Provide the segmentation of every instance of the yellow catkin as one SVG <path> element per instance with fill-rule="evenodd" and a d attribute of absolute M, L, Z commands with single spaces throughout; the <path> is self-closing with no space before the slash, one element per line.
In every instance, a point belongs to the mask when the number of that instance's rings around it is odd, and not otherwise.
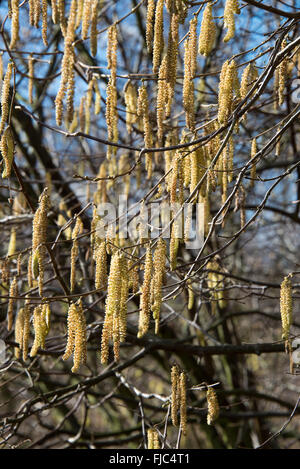
<path fill-rule="evenodd" d="M 187 412 L 186 383 L 186 376 L 185 372 L 181 372 L 180 374 L 179 381 L 180 405 L 180 427 L 183 434 L 186 435 L 187 429 Z"/>
<path fill-rule="evenodd" d="M 67 97 L 66 101 L 67 123 L 71 124 L 73 122 L 74 118 L 74 105 L 75 83 L 75 79 L 74 60 L 75 62 L 74 52 L 73 52 L 71 53 L 70 54 L 70 69 L 68 77 L 67 86 Z"/>
<path fill-rule="evenodd" d="M 177 366 L 178 365 L 173 365 L 171 371 L 171 384 L 172 388 L 171 395 L 171 415 L 172 423 L 174 426 L 178 426 L 178 413 L 180 405 L 180 397 L 179 376 L 179 370 Z"/>
<path fill-rule="evenodd" d="M 285 95 L 284 93 L 286 84 L 286 81 L 288 77 L 288 59 L 284 58 L 281 62 L 278 68 L 278 103 L 280 107 L 283 104 Z M 286 46 L 287 44 L 285 39 L 282 43 L 281 50 L 283 50 Z"/>
<path fill-rule="evenodd" d="M 7 70 L 4 78 L 2 86 L 1 99 L 1 114 L 0 129 L 0 133 L 1 135 L 3 131 L 8 118 L 9 114 L 10 105 L 9 100 L 10 82 L 13 70 L 13 65 L 10 61 L 7 66 Z"/>
<path fill-rule="evenodd" d="M 139 117 L 142 117 L 143 121 L 144 139 L 145 148 L 151 148 L 153 145 L 153 139 L 149 114 L 149 108 L 148 95 L 146 87 L 144 85 L 139 88 L 138 95 L 138 105 L 137 112 Z M 146 153 L 146 165 L 147 175 L 148 179 L 151 178 L 152 170 L 152 157 L 151 153 Z"/>
<path fill-rule="evenodd" d="M 13 312 L 15 300 L 15 298 L 18 294 L 18 288 L 17 279 L 18 278 L 14 277 L 10 285 L 9 292 L 9 297 L 7 315 L 7 329 L 9 332 L 12 328 L 13 320 Z"/>
<path fill-rule="evenodd" d="M 28 73 L 29 77 L 28 84 L 28 98 L 29 104 L 32 104 L 33 102 L 33 90 L 34 72 L 34 59 L 31 55 L 28 60 Z"/>
<path fill-rule="evenodd" d="M 98 115 L 100 113 L 101 107 L 101 96 L 99 87 L 96 75 L 93 75 L 93 80 L 92 78 L 94 93 L 95 91 L 95 102 L 94 111 L 95 115 Z"/>
<path fill-rule="evenodd" d="M 101 241 L 103 242 L 98 243 L 96 248 L 95 251 L 95 288 L 97 289 L 101 289 L 105 290 L 107 286 L 107 260 L 106 245 L 105 241 Z"/>
<path fill-rule="evenodd" d="M 200 54 L 206 57 L 208 57 L 214 46 L 216 35 L 216 28 L 215 24 L 213 20 L 212 9 L 212 4 L 208 4 L 205 9 L 203 15 L 200 32 L 199 39 L 199 43 L 198 50 Z"/>
<path fill-rule="evenodd" d="M 171 16 L 169 34 L 168 40 L 167 57 L 167 91 L 166 89 L 167 99 L 165 112 L 167 117 L 171 114 L 171 110 L 172 104 L 174 97 L 176 80 L 177 72 L 178 50 L 179 38 L 179 14 L 172 14 Z"/>
<path fill-rule="evenodd" d="M 71 250 L 70 272 L 70 291 L 73 292 L 75 288 L 76 282 L 76 261 L 78 257 L 79 249 L 78 240 L 78 236 L 82 233 L 83 229 L 83 225 L 81 220 L 78 216 L 76 220 L 75 226 L 72 233 L 72 238 L 73 242 Z"/>
<path fill-rule="evenodd" d="M 289 340 L 289 335 L 290 327 L 292 323 L 292 312 L 293 308 L 292 291 L 291 275 L 286 276 L 281 284 L 280 293 L 280 307 L 282 327 L 282 340 Z"/>
<path fill-rule="evenodd" d="M 15 355 L 18 360 L 21 356 L 21 353 L 24 361 L 26 361 L 28 354 L 28 347 L 30 328 L 30 310 L 28 304 L 25 304 L 25 307 L 20 309 L 17 314 L 15 326 L 15 341 L 18 345 L 18 347 L 15 347 Z"/>
<path fill-rule="evenodd" d="M 93 0 L 92 4 L 91 17 L 91 24 L 90 43 L 91 53 L 94 58 L 97 54 L 97 32 L 98 12 L 98 4 L 99 0 Z"/>
<path fill-rule="evenodd" d="M 11 38 L 10 47 L 11 49 L 15 48 L 16 44 L 19 39 L 19 0 L 12 0 L 11 5 L 12 12 L 11 33 Z"/>
<path fill-rule="evenodd" d="M 41 12 L 41 5 L 40 0 L 34 0 L 34 25 L 37 29 L 39 26 L 39 24 Z"/>
<path fill-rule="evenodd" d="M 165 55 L 161 63 L 159 70 L 158 78 L 157 101 L 157 127 L 158 145 L 161 146 L 163 141 L 163 137 L 164 127 L 163 123 L 165 118 L 165 110 L 167 102 L 168 95 L 167 94 L 167 85 L 166 81 L 167 77 L 167 56 Z"/>
<path fill-rule="evenodd" d="M 188 310 L 192 310 L 195 302 L 195 298 L 192 286 L 191 285 L 191 280 L 188 280 L 187 284 L 188 296 Z"/>
<path fill-rule="evenodd" d="M 153 42 L 153 29 L 154 25 L 155 7 L 155 0 L 148 0 L 147 7 L 146 31 L 146 41 L 148 52 L 150 53 L 152 52 Z"/>
<path fill-rule="evenodd" d="M 9 257 L 14 256 L 14 255 L 16 251 L 16 228 L 14 227 L 12 227 L 10 237 L 7 253 L 7 257 Z"/>
<path fill-rule="evenodd" d="M 226 123 L 233 109 L 233 102 L 234 90 L 237 94 L 237 71 L 235 61 L 229 62 L 227 61 L 223 64 L 220 76 L 219 92 L 218 101 L 218 123 L 222 124 Z"/>
<path fill-rule="evenodd" d="M 219 406 L 217 397 L 216 393 L 213 388 L 209 387 L 206 394 L 208 407 L 207 418 L 207 424 L 210 425 L 214 423 L 218 417 L 219 415 Z"/>
<path fill-rule="evenodd" d="M 190 37 L 185 41 L 184 64 L 184 69 L 183 92 L 183 104 L 185 112 L 186 118 L 186 126 L 191 130 L 193 130 L 195 125 L 194 106 L 194 84 L 192 72 L 193 71 L 192 58 L 191 54 L 192 50 L 190 41 Z"/>
<path fill-rule="evenodd" d="M 49 324 L 47 316 L 48 307 L 45 303 L 44 305 L 40 305 L 35 308 L 33 314 L 33 323 L 35 336 L 30 355 L 32 357 L 36 356 L 39 349 L 45 349 L 45 340 L 49 332 Z"/>
<path fill-rule="evenodd" d="M 120 295 L 122 280 L 120 275 L 121 271 L 120 260 L 117 250 L 112 256 L 109 276 L 108 281 L 108 288 L 106 301 L 105 316 L 102 332 L 101 347 L 101 363 L 106 364 L 108 360 L 109 348 L 109 342 L 113 335 L 113 328 L 114 318 L 119 310 L 120 304 Z"/>
<path fill-rule="evenodd" d="M 126 125 L 127 131 L 129 134 L 132 132 L 133 126 L 137 121 L 137 93 L 136 88 L 131 81 L 128 81 L 125 86 L 124 91 L 124 97 L 126 108 Z"/>
<path fill-rule="evenodd" d="M 2 178 L 9 178 L 11 174 L 11 170 L 14 156 L 14 142 L 12 132 L 10 128 L 10 126 L 8 126 L 3 133 L 0 142 L 0 149 L 3 160 L 4 165 L 2 174 Z"/>
<path fill-rule="evenodd" d="M 73 42 L 75 38 L 76 14 L 77 4 L 77 0 L 73 0 L 70 7 L 68 20 L 64 46 L 64 54 L 62 60 L 62 65 L 61 80 L 59 89 L 55 100 L 56 112 L 56 121 L 59 126 L 62 124 L 63 110 L 63 101 L 66 93 L 71 86 L 71 95 L 75 91 L 72 89 L 74 82 L 72 78 L 72 73 L 74 65 L 74 51 Z"/>
<path fill-rule="evenodd" d="M 92 7 L 91 2 L 92 4 L 92 0 L 85 0 L 84 2 L 82 16 L 82 23 L 81 36 L 83 40 L 87 39 L 88 36 L 91 19 L 91 15 Z"/>
<path fill-rule="evenodd" d="M 47 0 L 42 0 L 42 36 L 43 42 L 45 46 L 48 46 L 47 33 L 47 22 L 48 18 L 47 13 Z"/>
<path fill-rule="evenodd" d="M 152 290 L 153 294 L 152 301 L 152 308 L 153 318 L 155 321 L 155 333 L 158 334 L 160 317 L 160 313 L 162 302 L 162 288 L 165 275 L 166 267 L 166 245 L 164 240 L 160 238 L 158 241 L 157 246 L 154 253 L 153 262 L 154 274 L 152 280 Z"/>
<path fill-rule="evenodd" d="M 250 183 L 250 187 L 253 187 L 254 185 L 256 174 L 256 162 L 253 162 L 252 164 L 250 176 L 251 178 Z M 251 159 L 255 159 L 254 158 L 257 152 L 257 146 L 256 139 L 255 137 L 252 141 L 251 146 Z"/>
<path fill-rule="evenodd" d="M 147 249 L 146 254 L 144 272 L 144 279 L 141 291 L 140 307 L 140 311 L 138 331 L 138 337 L 140 338 L 144 336 L 147 332 L 149 328 L 150 321 L 151 299 L 151 289 L 152 267 L 152 254 L 150 246 Z"/>
<path fill-rule="evenodd" d="M 163 30 L 163 10 L 164 0 L 158 0 L 156 5 L 155 16 L 154 30 L 153 47 L 153 73 L 157 73 L 160 65 L 161 57 L 164 45 Z"/>
<path fill-rule="evenodd" d="M 34 24 L 34 12 L 35 0 L 29 0 L 29 22 L 32 27 Z"/>
<path fill-rule="evenodd" d="M 123 255 L 121 258 L 121 274 L 122 282 L 121 289 L 120 312 L 119 311 L 120 318 L 119 329 L 120 341 L 121 343 L 125 341 L 127 328 L 127 301 L 129 289 L 129 280 L 128 263 L 126 258 Z"/>
<path fill-rule="evenodd" d="M 224 11 L 224 26 L 228 29 L 226 34 L 224 38 L 224 42 L 227 42 L 233 38 L 235 34 L 235 19 L 234 15 L 240 13 L 239 5 L 238 0 L 226 0 Z"/>
<path fill-rule="evenodd" d="M 49 202 L 48 189 L 46 188 L 40 196 L 38 209 L 35 213 L 33 221 L 32 244 L 32 270 L 34 278 L 38 277 L 39 287 L 39 292 L 42 297 L 43 282 L 44 276 L 44 263 L 45 259 L 46 249 L 45 245 L 47 237 L 47 228 L 48 224 L 47 213 L 49 206 Z"/>
<path fill-rule="evenodd" d="M 51 0 L 51 6 L 52 16 L 52 20 L 54 24 L 57 24 L 59 20 L 59 12 L 58 7 L 57 0 Z"/>
<path fill-rule="evenodd" d="M 160 446 L 158 433 L 155 428 L 151 428 L 147 430 L 148 446 L 147 444 L 148 448 L 146 449 L 160 449 Z"/>
<path fill-rule="evenodd" d="M 67 342 L 65 352 L 62 358 L 63 360 L 67 360 L 73 353 L 73 366 L 71 372 L 76 373 L 79 369 L 80 365 L 86 363 L 86 322 L 81 300 L 79 300 L 76 304 L 72 303 L 69 308 L 68 312 L 67 325 L 68 330 L 67 333 Z"/>

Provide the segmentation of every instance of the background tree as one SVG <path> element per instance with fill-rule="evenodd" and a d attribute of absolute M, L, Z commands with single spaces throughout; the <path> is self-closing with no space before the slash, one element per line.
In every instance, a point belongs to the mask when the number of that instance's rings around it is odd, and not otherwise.
<path fill-rule="evenodd" d="M 0 3 L 1 25 L 1 142 L 2 166 L 0 231 L 2 274 L 1 286 L 0 443 L 3 448 L 158 448 L 299 448 L 297 349 L 300 323 L 298 318 L 300 193 L 299 118 L 300 11 L 298 2 L 221 1 L 153 0 L 25 1 L 13 0 Z M 163 203 L 171 205 L 171 218 L 161 227 L 153 219 L 143 222 L 150 209 Z M 188 249 L 189 228 L 195 221 L 197 205 L 205 238 L 199 246 Z M 128 208 L 114 214 L 103 235 L 100 207 L 107 202 L 111 214 L 125 194 Z M 138 227 L 126 239 L 121 236 L 126 217 Z"/>

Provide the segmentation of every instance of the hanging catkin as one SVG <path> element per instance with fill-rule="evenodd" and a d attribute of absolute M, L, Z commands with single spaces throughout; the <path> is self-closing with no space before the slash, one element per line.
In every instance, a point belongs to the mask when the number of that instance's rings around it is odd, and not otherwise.
<path fill-rule="evenodd" d="M 137 120 L 137 93 L 136 88 L 130 80 L 126 83 L 124 90 L 124 97 L 126 108 L 126 125 L 127 131 L 129 134 L 131 133 L 133 128 L 133 124 L 135 124 Z"/>
<path fill-rule="evenodd" d="M 254 185 L 256 174 L 256 163 L 255 161 L 252 163 L 250 176 L 251 178 L 250 183 L 250 187 L 253 187 Z M 257 146 L 256 139 L 255 137 L 252 141 L 251 146 L 251 160 L 253 160 L 254 159 L 257 152 Z"/>
<path fill-rule="evenodd" d="M 227 42 L 233 38 L 235 34 L 235 19 L 234 15 L 236 14 L 240 14 L 240 12 L 238 0 L 226 0 L 224 11 L 224 26 L 229 29 L 228 30 L 224 38 L 224 42 Z"/>
<path fill-rule="evenodd" d="M 167 100 L 165 112 L 167 117 L 171 114 L 171 108 L 174 96 L 175 90 L 176 79 L 177 69 L 178 53 L 179 33 L 179 14 L 172 14 L 170 22 L 170 27 L 168 40 L 167 57 L 167 77 L 166 75 L 167 83 Z"/>
<path fill-rule="evenodd" d="M 83 225 L 81 220 L 78 216 L 76 220 L 75 226 L 72 233 L 72 238 L 73 242 L 71 250 L 70 272 L 70 291 L 73 292 L 75 288 L 76 280 L 76 261 L 78 257 L 79 249 L 78 240 L 78 236 L 82 233 L 83 229 Z"/>
<path fill-rule="evenodd" d="M 31 55 L 28 60 L 28 73 L 29 77 L 28 84 L 28 100 L 31 105 L 33 102 L 33 89 L 34 71 L 34 59 Z"/>
<path fill-rule="evenodd" d="M 73 303 L 69 306 L 67 324 L 68 329 L 67 336 L 67 342 L 65 352 L 62 358 L 63 360 L 67 360 L 73 353 L 73 366 L 71 370 L 74 374 L 79 370 L 81 364 L 84 364 L 86 361 L 86 322 L 81 299 L 75 304 Z"/>
<path fill-rule="evenodd" d="M 208 425 L 210 425 L 214 423 L 218 417 L 219 415 L 219 406 L 217 397 L 216 393 L 213 388 L 209 387 L 206 394 L 208 407 L 207 417 L 207 421 Z"/>
<path fill-rule="evenodd" d="M 140 304 L 140 311 L 138 331 L 138 338 L 143 337 L 147 332 L 149 328 L 150 321 L 151 299 L 151 289 L 152 267 L 152 252 L 150 246 L 147 249 L 146 254 L 144 272 L 144 279 L 141 291 Z"/>
<path fill-rule="evenodd" d="M 48 46 L 47 33 L 47 19 L 48 21 L 47 12 L 47 0 L 42 0 L 42 36 L 43 42 L 45 46 Z"/>
<path fill-rule="evenodd" d="M 97 32 L 98 12 L 98 1 L 100 0 L 93 0 L 92 6 L 91 17 L 91 24 L 90 43 L 91 53 L 94 58 L 97 54 Z"/>
<path fill-rule="evenodd" d="M 153 73 L 157 73 L 160 65 L 161 57 L 164 46 L 163 29 L 163 10 L 164 0 L 157 0 L 156 8 L 155 13 L 154 34 L 153 45 Z"/>
<path fill-rule="evenodd" d="M 168 96 L 167 91 L 167 81 L 166 83 L 167 75 L 167 56 L 165 55 L 162 60 L 159 70 L 158 78 L 157 101 L 157 128 L 158 142 L 158 146 L 162 146 L 164 129 L 163 122 L 165 118 L 165 112 L 167 101 Z"/>
<path fill-rule="evenodd" d="M 12 0 L 11 5 L 12 12 L 11 31 L 11 36 L 10 49 L 14 49 L 18 40 L 19 40 L 19 0 Z"/>
<path fill-rule="evenodd" d="M 144 85 L 139 88 L 138 95 L 138 105 L 137 112 L 139 117 L 142 117 L 143 121 L 144 138 L 144 142 L 145 148 L 151 148 L 153 145 L 153 141 L 151 127 L 149 114 L 149 110 L 148 95 L 146 87 Z M 150 178 L 152 173 L 152 154 L 147 152 L 146 157 L 146 166 L 147 174 L 148 178 Z"/>
<path fill-rule="evenodd" d="M 59 89 L 55 100 L 56 110 L 56 121 L 59 126 L 62 124 L 63 110 L 63 102 L 66 92 L 70 89 L 69 95 L 74 95 L 74 88 L 73 90 L 74 82 L 72 76 L 74 64 L 74 50 L 73 43 L 75 36 L 77 0 L 72 0 L 70 8 L 64 46 L 64 53 L 62 61 L 62 65 L 61 80 Z"/>
<path fill-rule="evenodd" d="M 178 365 L 173 365 L 171 371 L 171 384 L 172 388 L 171 395 L 171 415 L 172 423 L 174 426 L 178 426 L 178 413 L 180 406 L 180 399 L 179 378 L 179 370 L 177 366 Z"/>
<path fill-rule="evenodd" d="M 49 205 L 49 199 L 47 187 L 41 195 L 39 201 L 39 207 L 35 213 L 33 221 L 32 244 L 32 270 L 34 278 L 38 277 L 39 289 L 40 296 L 42 296 L 43 283 L 44 275 L 44 264 L 46 249 L 45 245 L 47 236 L 47 226 L 48 224 L 47 213 Z"/>
<path fill-rule="evenodd" d="M 30 329 L 30 309 L 28 303 L 25 303 L 25 306 L 18 311 L 15 326 L 15 341 L 18 345 L 18 347 L 15 347 L 15 355 L 18 360 L 22 355 L 23 361 L 26 361 L 28 354 L 28 349 Z"/>
<path fill-rule="evenodd" d="M 186 391 L 186 376 L 185 372 L 181 371 L 179 378 L 179 384 L 180 404 L 180 427 L 183 434 L 186 435 L 187 429 L 187 412 Z"/>
<path fill-rule="evenodd" d="M 54 24 L 57 24 L 59 20 L 59 14 L 57 0 L 51 0 L 52 19 L 52 20 Z"/>
<path fill-rule="evenodd" d="M 35 336 L 30 355 L 32 357 L 36 356 L 39 349 L 45 349 L 45 340 L 49 332 L 50 325 L 49 322 L 49 306 L 46 302 L 45 304 L 37 306 L 34 310 L 33 315 L 33 323 Z"/>
<path fill-rule="evenodd" d="M 166 252 L 166 245 L 164 240 L 161 237 L 158 241 L 157 246 L 154 253 L 153 263 L 154 273 L 152 280 L 152 284 L 151 288 L 152 292 L 152 308 L 153 318 L 155 321 L 155 333 L 158 334 L 160 317 L 160 313 L 162 301 L 162 288 L 165 274 Z"/>
<path fill-rule="evenodd" d="M 0 144 L 0 149 L 3 160 L 4 165 L 2 174 L 2 178 L 9 178 L 11 173 L 11 169 L 13 161 L 14 155 L 14 142 L 12 132 L 10 126 L 8 126 L 3 133 L 1 137 Z"/>
<path fill-rule="evenodd" d="M 194 41 L 191 41 L 190 30 L 188 38 L 185 42 L 184 65 L 184 70 L 183 93 L 183 105 L 185 110 L 186 120 L 186 126 L 191 130 L 193 130 L 195 126 L 194 97 L 194 83 L 193 79 L 194 77 L 193 73 L 195 69 L 194 56 Z"/>
<path fill-rule="evenodd" d="M 10 61 L 7 66 L 7 70 L 4 78 L 2 86 L 1 99 L 1 114 L 0 129 L 0 133 L 1 135 L 3 131 L 8 118 L 9 114 L 10 105 L 9 100 L 10 82 L 12 74 L 13 69 L 13 65 Z"/>
<path fill-rule="evenodd" d="M 106 91 L 107 96 L 106 99 L 106 119 L 108 135 L 108 140 L 109 140 L 115 143 L 118 141 L 118 123 L 117 100 L 116 75 L 117 67 L 117 31 L 115 23 L 109 28 L 108 32 L 107 55 L 107 67 L 111 72 L 109 80 Z M 109 159 L 112 154 L 112 147 L 108 145 L 107 156 Z M 114 147 L 114 153 L 116 150 Z"/>
<path fill-rule="evenodd" d="M 82 22 L 81 36 L 83 40 L 86 40 L 88 36 L 91 19 L 92 5 L 91 6 L 92 0 L 85 0 L 83 3 Z"/>
<path fill-rule="evenodd" d="M 212 11 L 212 4 L 208 4 L 205 9 L 203 15 L 200 32 L 199 39 L 199 43 L 198 50 L 200 54 L 206 57 L 210 54 L 214 46 L 216 35 L 216 28 L 215 24 L 213 20 Z"/>
<path fill-rule="evenodd" d="M 18 294 L 18 288 L 17 279 L 18 278 L 14 277 L 10 285 L 9 292 L 9 297 L 7 315 L 7 329 L 9 332 L 12 328 L 13 320 L 13 310 L 15 302 L 15 298 Z"/>
<path fill-rule="evenodd" d="M 238 84 L 236 64 L 233 59 L 230 63 L 227 61 L 223 64 L 220 76 L 219 92 L 218 101 L 218 123 L 222 124 L 226 123 L 233 109 L 233 101 L 234 91 L 239 93 L 238 88 Z"/>
<path fill-rule="evenodd" d="M 148 0 L 147 7 L 146 31 L 146 41 L 148 52 L 150 53 L 152 52 L 153 42 L 153 33 L 155 10 L 155 0 Z"/>
<path fill-rule="evenodd" d="M 283 104 L 284 100 L 284 93 L 286 85 L 286 81 L 288 77 L 288 59 L 284 58 L 278 67 L 278 103 L 280 107 Z M 283 40 L 281 47 L 281 51 L 285 48 L 287 44 L 286 40 Z"/>
<path fill-rule="evenodd" d="M 105 241 L 102 241 L 98 243 L 95 249 L 95 256 L 94 254 L 96 267 L 95 270 L 95 288 L 98 289 L 105 290 L 107 286 L 107 260 L 106 245 Z"/>
<path fill-rule="evenodd" d="M 151 428 L 147 430 L 147 434 L 148 442 L 147 449 L 160 449 L 160 446 L 159 439 L 157 431 L 153 428 Z"/>
<path fill-rule="evenodd" d="M 290 327 L 292 323 L 292 312 L 293 308 L 292 291 L 291 274 L 287 275 L 281 284 L 280 293 L 280 307 L 282 327 L 282 339 L 287 341 L 289 339 L 289 335 Z"/>
<path fill-rule="evenodd" d="M 121 272 L 120 259 L 117 251 L 112 255 L 111 262 L 110 271 L 108 281 L 108 288 L 106 301 L 105 316 L 102 332 L 101 347 L 101 363 L 106 364 L 108 360 L 109 348 L 109 342 L 113 335 L 113 328 L 114 318 L 117 314 L 119 310 L 120 306 L 120 293 L 122 281 L 121 278 Z"/>

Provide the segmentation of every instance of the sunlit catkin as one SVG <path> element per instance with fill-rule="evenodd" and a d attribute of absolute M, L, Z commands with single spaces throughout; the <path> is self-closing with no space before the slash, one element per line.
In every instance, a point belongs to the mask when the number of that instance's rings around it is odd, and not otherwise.
<path fill-rule="evenodd" d="M 250 177 L 251 178 L 250 183 L 250 187 L 253 187 L 254 185 L 256 174 L 256 163 L 257 162 L 253 161 L 251 168 Z M 255 137 L 252 141 L 251 146 L 251 160 L 255 160 L 254 159 L 257 152 L 257 146 L 256 139 Z"/>
<path fill-rule="evenodd" d="M 98 4 L 99 0 L 94 0 L 92 1 L 91 22 L 90 43 L 91 53 L 94 58 L 97 54 L 97 32 L 98 12 Z"/>
<path fill-rule="evenodd" d="M 15 48 L 16 44 L 19 39 L 19 0 L 12 0 L 11 5 L 12 12 L 11 29 L 11 38 L 10 47 L 11 49 Z"/>
<path fill-rule="evenodd" d="M 11 174 L 11 170 L 14 156 L 14 142 L 12 132 L 10 126 L 8 126 L 3 133 L 1 137 L 0 144 L 0 149 L 3 160 L 4 165 L 3 167 L 2 178 L 9 178 Z"/>
<path fill-rule="evenodd" d="M 216 28 L 215 24 L 213 20 L 212 9 L 212 4 L 208 4 L 205 9 L 203 15 L 200 32 L 199 39 L 199 43 L 198 50 L 200 54 L 206 57 L 210 54 L 214 46 L 216 35 Z"/>
<path fill-rule="evenodd" d="M 82 16 L 82 21 L 81 36 L 83 40 L 87 39 L 88 36 L 91 19 L 92 5 L 92 0 L 85 0 L 84 2 Z"/>
<path fill-rule="evenodd" d="M 137 93 L 136 88 L 131 81 L 128 81 L 125 86 L 124 91 L 124 97 L 126 108 L 126 124 L 127 132 L 130 133 L 132 132 L 132 128 L 133 124 L 135 124 L 137 120 Z"/>
<path fill-rule="evenodd" d="M 42 0 L 42 36 L 43 42 L 45 46 L 48 46 L 47 33 L 47 19 L 48 21 L 47 12 L 47 0 Z"/>
<path fill-rule="evenodd" d="M 63 360 L 67 360 L 73 353 L 73 366 L 71 371 L 76 374 L 81 364 L 85 363 L 86 359 L 86 322 L 84 314 L 81 299 L 76 304 L 72 303 L 69 308 L 68 312 L 67 327 L 68 328 L 67 335 L 67 342 L 65 352 L 62 358 Z"/>
<path fill-rule="evenodd" d="M 14 277 L 10 285 L 9 292 L 8 308 L 7 313 L 7 329 L 9 332 L 12 328 L 13 320 L 13 311 L 15 302 L 15 298 L 18 294 L 18 288 L 17 279 L 18 278 Z"/>
<path fill-rule="evenodd" d="M 180 405 L 180 397 L 179 376 L 179 370 L 177 366 L 178 365 L 173 365 L 171 371 L 171 384 L 172 388 L 171 395 L 171 415 L 172 423 L 174 426 L 178 426 L 178 413 Z"/>
<path fill-rule="evenodd" d="M 47 187 L 40 196 L 38 209 L 35 213 L 33 221 L 32 244 L 32 270 L 34 278 L 38 277 L 39 287 L 39 292 L 42 297 L 43 282 L 44 276 L 44 265 L 46 249 L 45 245 L 47 236 L 47 226 L 48 224 L 47 213 L 49 205 L 49 199 Z"/>
<path fill-rule="evenodd" d="M 63 110 L 63 102 L 65 95 L 69 88 L 69 87 L 73 87 L 74 81 L 72 78 L 70 79 L 74 64 L 74 51 L 73 42 L 75 38 L 76 14 L 77 4 L 77 0 L 72 0 L 69 12 L 68 22 L 67 27 L 64 44 L 64 54 L 62 60 L 62 65 L 61 80 L 59 89 L 55 100 L 56 112 L 56 121 L 59 126 L 62 124 Z"/>
<path fill-rule="evenodd" d="M 28 84 L 28 100 L 31 105 L 33 102 L 33 90 L 34 72 L 34 59 L 31 55 L 28 60 L 28 77 L 29 75 Z"/>
<path fill-rule="evenodd" d="M 119 310 L 120 304 L 120 293 L 122 281 L 120 273 L 121 273 L 120 259 L 117 251 L 112 255 L 111 262 L 110 271 L 108 281 L 108 288 L 106 301 L 105 316 L 102 332 L 101 347 L 101 363 L 106 364 L 108 360 L 109 348 L 109 342 L 113 337 L 113 328 L 114 318 L 117 314 Z"/>
<path fill-rule="evenodd" d="M 208 425 L 210 425 L 214 423 L 218 417 L 219 415 L 219 406 L 217 397 L 216 393 L 213 388 L 209 387 L 206 394 L 208 407 L 207 417 L 207 421 Z"/>
<path fill-rule="evenodd" d="M 166 259 L 166 245 L 164 240 L 161 237 L 158 241 L 157 246 L 154 253 L 153 263 L 154 273 L 152 280 L 153 292 L 153 297 L 152 308 L 153 318 L 155 321 L 155 332 L 157 335 L 159 328 L 160 313 L 162 301 L 162 288 L 165 274 L 166 266 L 165 267 Z"/>
<path fill-rule="evenodd" d="M 140 307 L 140 311 L 138 331 L 138 337 L 140 338 L 144 336 L 147 332 L 149 328 L 150 319 L 151 299 L 151 289 L 152 267 L 152 252 L 150 246 L 147 249 L 146 254 L 144 272 L 144 279 L 141 291 Z"/>
<path fill-rule="evenodd" d="M 185 372 L 181 372 L 179 378 L 179 385 L 180 405 L 180 427 L 183 434 L 186 435 L 187 429 L 187 403 L 186 392 L 187 394 L 186 387 L 186 376 Z"/>
<path fill-rule="evenodd" d="M 239 14 L 240 12 L 238 1 L 239 0 L 226 0 L 224 11 L 224 26 L 228 29 L 226 34 L 224 38 L 224 42 L 227 42 L 233 38 L 235 34 L 235 14 Z"/>
<path fill-rule="evenodd" d="M 278 103 L 280 107 L 283 103 L 285 94 L 284 93 L 286 85 L 286 81 L 288 77 L 288 59 L 284 58 L 281 62 L 278 68 Z M 281 50 L 283 50 L 286 46 L 287 44 L 285 39 L 282 43 Z"/>
<path fill-rule="evenodd" d="M 220 76 L 219 92 L 218 101 L 218 123 L 222 124 L 226 123 L 232 111 L 233 105 L 233 98 L 234 90 L 238 91 L 237 90 L 237 74 L 235 61 L 229 62 L 227 61 L 223 64 Z"/>
<path fill-rule="evenodd" d="M 293 306 L 292 291 L 291 274 L 286 276 L 281 284 L 280 293 L 280 307 L 282 327 L 282 340 L 289 340 L 289 335 L 290 327 L 292 323 L 292 314 Z"/>
<path fill-rule="evenodd" d="M 9 100 L 10 82 L 13 70 L 13 65 L 10 61 L 7 66 L 7 70 L 4 78 L 2 86 L 1 99 L 1 114 L 0 129 L 0 133 L 1 135 L 3 131 L 8 118 L 9 114 L 10 105 Z"/>
<path fill-rule="evenodd" d="M 144 138 L 144 142 L 145 148 L 151 148 L 153 145 L 153 140 L 151 126 L 150 122 L 149 109 L 148 95 L 146 87 L 144 85 L 139 88 L 138 95 L 138 105 L 137 112 L 139 117 L 142 117 L 143 121 Z M 152 156 L 149 152 L 146 155 L 146 165 L 148 179 L 152 172 Z"/>
<path fill-rule="evenodd" d="M 78 240 L 78 236 L 82 233 L 83 229 L 83 225 L 81 220 L 78 216 L 76 220 L 75 226 L 72 233 L 72 238 L 73 242 L 71 250 L 70 272 L 70 291 L 73 292 L 75 288 L 76 282 L 76 261 L 78 257 L 79 249 Z"/>
<path fill-rule="evenodd" d="M 97 244 L 94 255 L 95 259 L 95 287 L 96 289 L 105 290 L 107 286 L 107 260 L 106 245 L 105 241 L 103 241 L 98 243 Z"/>
<path fill-rule="evenodd" d="M 158 434 L 157 431 L 153 428 L 151 428 L 147 430 L 148 445 L 147 449 L 160 449 L 160 446 Z"/>
<path fill-rule="evenodd" d="M 155 6 L 155 0 L 148 0 L 147 7 L 146 31 L 146 41 L 148 52 L 150 53 L 152 52 L 153 42 L 153 30 L 154 26 Z"/>
<path fill-rule="evenodd" d="M 18 345 L 18 347 L 15 347 L 15 355 L 18 360 L 22 354 L 23 361 L 26 361 L 28 354 L 28 349 L 30 329 L 30 310 L 29 305 L 25 302 L 25 306 L 18 311 L 16 319 L 15 328 L 15 341 Z"/>
<path fill-rule="evenodd" d="M 157 0 L 155 15 L 154 31 L 153 46 L 153 73 L 157 73 L 160 65 L 161 57 L 164 45 L 163 30 L 163 12 L 164 0 Z"/>
<path fill-rule="evenodd" d="M 33 317 L 34 334 L 35 332 L 34 342 L 31 349 L 30 356 L 32 357 L 36 356 L 39 349 L 45 349 L 45 340 L 49 332 L 49 324 L 47 316 L 48 306 L 45 304 L 37 306 L 34 310 Z"/>

